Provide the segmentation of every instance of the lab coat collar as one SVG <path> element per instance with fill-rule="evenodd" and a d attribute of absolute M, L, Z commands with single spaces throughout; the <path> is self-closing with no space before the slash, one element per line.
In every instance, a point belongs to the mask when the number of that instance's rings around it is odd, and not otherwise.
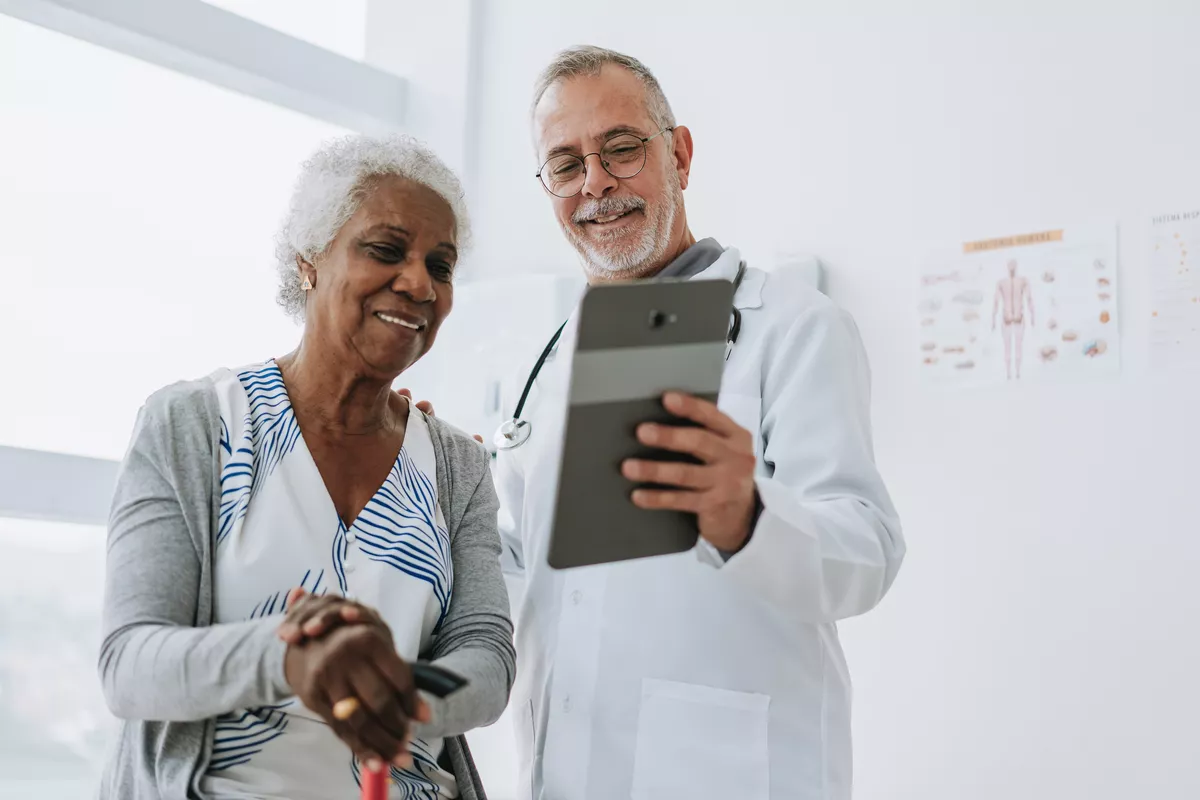
<path fill-rule="evenodd" d="M 766 272 L 747 265 L 742 281 L 735 293 L 733 304 L 738 310 L 755 309 L 762 307 L 762 292 L 766 279 Z M 724 250 L 718 260 L 704 270 L 688 279 L 725 279 L 731 281 L 735 280 L 742 257 L 738 248 L 730 247 Z M 548 361 L 552 360 L 560 349 L 569 350 L 573 348 L 574 339 L 577 332 L 578 309 L 582 299 L 582 294 L 569 316 L 561 337 Z M 563 348 L 565 342 L 568 346 Z"/>
<path fill-rule="evenodd" d="M 734 297 L 734 306 L 740 310 L 758 308 L 762 306 L 762 290 L 767 275 L 763 272 L 748 266 Z M 739 250 L 729 246 L 715 263 L 693 277 L 693 279 L 725 279 L 732 282 L 736 277 L 739 266 L 743 260 Z"/>

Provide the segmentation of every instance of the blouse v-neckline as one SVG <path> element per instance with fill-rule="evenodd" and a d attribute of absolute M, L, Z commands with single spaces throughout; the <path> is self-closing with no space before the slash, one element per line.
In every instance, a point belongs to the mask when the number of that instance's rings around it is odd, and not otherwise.
<path fill-rule="evenodd" d="M 362 507 L 358 509 L 353 520 L 347 522 L 339 513 L 324 477 L 307 443 L 304 432 L 299 424 L 282 371 L 275 359 L 271 359 L 266 363 L 276 374 L 282 387 L 285 411 L 295 417 L 298 433 L 297 446 L 303 449 L 305 468 L 311 470 L 322 489 L 322 504 L 327 506 L 343 529 L 349 531 L 357 525 L 363 514 L 387 487 L 397 467 L 405 457 L 411 457 L 407 449 L 410 427 L 413 417 L 413 405 L 410 399 L 406 401 L 408 418 L 406 422 L 404 437 L 396 456 L 391 460 L 388 471 Z"/>

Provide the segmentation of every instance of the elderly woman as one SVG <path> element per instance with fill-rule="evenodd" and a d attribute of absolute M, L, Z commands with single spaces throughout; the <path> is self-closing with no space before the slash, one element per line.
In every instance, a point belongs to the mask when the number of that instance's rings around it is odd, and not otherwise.
<path fill-rule="evenodd" d="M 462 733 L 500 717 L 514 677 L 512 629 L 500 566 L 495 497 L 484 448 L 420 410 L 390 388 L 398 375 L 429 351 L 452 304 L 456 260 L 468 234 L 460 183 L 433 155 L 409 139 L 351 137 L 322 149 L 304 167 L 279 241 L 280 303 L 305 326 L 297 349 L 284 356 L 160 390 L 142 407 L 118 481 L 110 522 L 100 673 L 109 706 L 125 722 L 100 795 L 106 798 L 356 798 L 363 769 L 390 769 L 390 798 L 474 797 L 479 790 Z M 426 659 L 468 680 L 466 687 L 442 699 L 414 690 L 410 663 Z"/>

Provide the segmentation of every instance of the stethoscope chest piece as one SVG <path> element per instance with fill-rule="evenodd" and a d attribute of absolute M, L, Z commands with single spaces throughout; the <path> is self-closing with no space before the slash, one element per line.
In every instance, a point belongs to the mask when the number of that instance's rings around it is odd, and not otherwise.
<path fill-rule="evenodd" d="M 529 439 L 531 432 L 531 426 L 528 421 L 517 418 L 512 418 L 502 424 L 497 430 L 493 438 L 493 443 L 498 450 L 507 450 L 516 448 L 523 444 Z"/>

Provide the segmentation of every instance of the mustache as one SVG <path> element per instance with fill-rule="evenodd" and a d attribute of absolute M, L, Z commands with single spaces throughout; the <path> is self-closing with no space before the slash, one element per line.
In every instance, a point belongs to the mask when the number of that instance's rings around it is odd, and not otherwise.
<path fill-rule="evenodd" d="M 572 215 L 572 221 L 576 224 L 582 224 L 595 218 L 625 213 L 636 210 L 644 209 L 646 203 L 644 199 L 636 196 L 626 197 L 606 197 L 589 200 L 580 205 Z"/>

